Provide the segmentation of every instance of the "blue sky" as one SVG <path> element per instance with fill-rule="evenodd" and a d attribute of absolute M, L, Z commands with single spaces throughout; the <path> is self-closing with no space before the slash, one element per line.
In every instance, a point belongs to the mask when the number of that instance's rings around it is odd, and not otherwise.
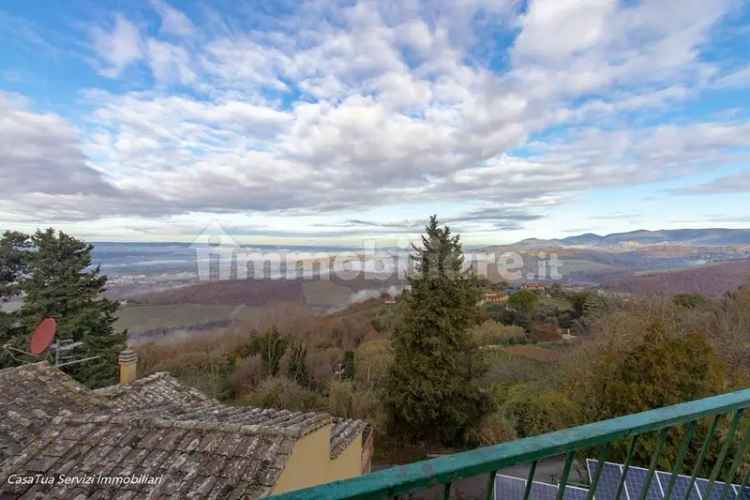
<path fill-rule="evenodd" d="M 506 243 L 529 237 L 562 237 L 577 233 L 689 227 L 750 227 L 750 6 L 739 0 L 626 1 L 584 0 L 425 2 L 173 2 L 75 1 L 60 3 L 13 1 L 0 3 L 0 215 L 0 229 L 31 230 L 49 225 L 97 241 L 192 241 L 207 225 L 220 224 L 238 240 L 249 243 L 356 244 L 367 238 L 393 242 L 413 238 L 430 214 L 436 213 L 462 233 L 468 244 Z"/>

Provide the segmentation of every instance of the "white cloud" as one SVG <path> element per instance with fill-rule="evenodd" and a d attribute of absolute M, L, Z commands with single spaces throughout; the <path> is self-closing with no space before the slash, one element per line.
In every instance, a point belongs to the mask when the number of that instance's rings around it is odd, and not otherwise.
<path fill-rule="evenodd" d="M 718 78 L 715 83 L 715 86 L 721 88 L 745 88 L 750 87 L 750 65 L 738 69 L 733 72 Z"/>
<path fill-rule="evenodd" d="M 514 1 L 390 5 L 366 2 L 348 6 L 305 5 L 297 15 L 248 30 L 238 21 L 217 32 L 207 31 L 167 4 L 154 0 L 162 21 L 159 33 L 146 33 L 119 14 L 111 31 L 96 29 L 91 34 L 105 74 L 116 76 L 131 64 L 142 63 L 158 82 L 153 90 L 115 94 L 92 90 L 85 95 L 95 111 L 86 119 L 82 150 L 120 192 L 139 192 L 147 200 L 139 212 L 157 215 L 220 212 L 239 215 L 249 212 L 361 210 L 398 203 L 473 202 L 496 208 L 526 211 L 561 203 L 580 192 L 598 187 L 650 182 L 714 167 L 743 157 L 749 131 L 747 122 L 702 118 L 678 125 L 632 123 L 626 114 L 678 105 L 724 78 L 717 66 L 702 59 L 701 49 L 731 5 L 730 1 L 643 2 L 535 0 L 521 16 Z M 510 36 L 516 29 L 518 34 L 509 47 L 488 44 L 498 32 Z M 532 137 L 553 127 L 560 130 L 530 143 Z M 508 224 L 520 224 L 527 220 L 520 216 Z"/>
<path fill-rule="evenodd" d="M 187 36 L 195 33 L 195 27 L 188 17 L 183 13 L 162 0 L 151 0 L 151 4 L 161 17 L 161 29 L 164 33 L 179 36 Z"/>
<path fill-rule="evenodd" d="M 156 80 L 161 83 L 168 83 L 173 82 L 187 85 L 195 81 L 196 76 L 191 67 L 190 61 L 190 57 L 186 49 L 166 42 L 162 42 L 154 39 L 147 40 L 147 56 L 149 65 Z"/>
<path fill-rule="evenodd" d="M 102 75 L 112 78 L 118 77 L 127 66 L 142 58 L 143 54 L 141 37 L 138 28 L 121 14 L 116 14 L 114 25 L 109 31 L 100 27 L 93 27 L 90 32 L 93 48 L 103 64 L 99 70 Z"/>

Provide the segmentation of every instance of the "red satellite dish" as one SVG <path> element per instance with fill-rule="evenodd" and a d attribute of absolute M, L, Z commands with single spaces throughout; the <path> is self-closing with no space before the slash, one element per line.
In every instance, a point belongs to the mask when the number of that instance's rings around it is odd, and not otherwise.
<path fill-rule="evenodd" d="M 35 330 L 31 338 L 30 347 L 31 354 L 38 355 L 45 351 L 51 343 L 55 335 L 57 326 L 54 318 L 47 318 L 42 320 Z"/>

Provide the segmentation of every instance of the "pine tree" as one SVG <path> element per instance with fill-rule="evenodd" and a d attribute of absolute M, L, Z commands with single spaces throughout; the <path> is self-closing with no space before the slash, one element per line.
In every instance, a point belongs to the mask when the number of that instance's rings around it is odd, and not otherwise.
<path fill-rule="evenodd" d="M 30 245 L 29 236 L 18 232 L 6 231 L 0 239 L 0 306 L 13 299 L 19 298 L 21 292 L 19 284 L 27 272 L 28 264 L 27 256 Z M 8 345 L 20 350 L 24 349 L 24 339 L 19 319 L 19 311 L 4 311 L 0 308 L 0 346 Z M 4 349 L 0 349 L 0 369 L 18 364 L 17 353 Z"/>
<path fill-rule="evenodd" d="M 403 316 L 392 338 L 394 358 L 386 385 L 385 402 L 392 431 L 413 439 L 436 439 L 446 443 L 454 443 L 462 439 L 466 430 L 477 425 L 482 416 L 491 410 L 490 398 L 478 387 L 477 380 L 484 368 L 477 348 L 467 330 L 477 323 L 480 290 L 477 278 L 463 270 L 463 254 L 459 236 L 453 236 L 448 227 L 440 228 L 436 216 L 432 216 L 428 225 L 420 247 L 414 246 L 416 266 L 416 273 L 408 278 L 412 289 L 403 296 L 404 310 Z"/>
<path fill-rule="evenodd" d="M 28 255 L 28 275 L 21 281 L 20 286 L 24 293 L 24 304 L 20 312 L 22 328 L 27 336 L 39 321 L 46 317 L 54 317 L 58 324 L 56 339 L 79 341 L 84 344 L 74 351 L 77 358 L 98 357 L 88 362 L 68 366 L 64 369 L 81 382 L 91 387 L 105 386 L 116 382 L 118 369 L 117 356 L 126 344 L 126 332 L 115 332 L 114 325 L 118 303 L 107 299 L 103 294 L 107 280 L 98 267 L 92 268 L 91 253 L 93 246 L 61 232 L 57 233 L 51 228 L 44 231 L 38 231 L 31 238 L 32 250 Z"/>

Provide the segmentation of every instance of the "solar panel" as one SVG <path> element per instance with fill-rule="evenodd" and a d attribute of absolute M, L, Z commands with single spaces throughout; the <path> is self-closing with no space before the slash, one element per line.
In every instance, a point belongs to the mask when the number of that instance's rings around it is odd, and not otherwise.
<path fill-rule="evenodd" d="M 688 500 L 719 500 L 725 487 L 730 487 L 725 498 L 729 500 L 750 500 L 750 486 L 745 487 L 742 494 L 738 495 L 739 486 L 716 482 L 710 496 L 706 496 L 709 481 L 704 478 L 697 478 L 691 489 Z M 595 493 L 595 500 L 615 500 L 624 465 L 615 463 L 605 462 Z M 495 484 L 495 500 L 523 500 L 526 486 L 526 479 L 502 475 L 498 475 Z M 625 488 L 621 500 L 640 498 L 641 492 L 645 485 L 648 473 L 646 468 L 631 466 L 626 475 Z M 656 471 L 652 479 L 646 496 L 646 500 L 663 500 L 672 475 L 663 471 Z M 557 485 L 534 481 L 529 498 L 535 500 L 556 500 L 558 489 Z M 681 500 L 685 498 L 690 479 L 688 475 L 678 475 L 672 493 L 672 498 Z M 569 485 L 565 491 L 564 500 L 586 500 L 589 489 Z M 586 463 L 589 476 L 593 481 L 599 464 L 597 460 L 587 459 Z"/>
<path fill-rule="evenodd" d="M 630 498 L 641 498 L 642 492 L 646 484 L 648 472 L 646 469 L 630 467 L 626 474 L 626 487 Z M 660 500 L 664 498 L 657 480 L 656 475 L 654 475 L 650 484 L 645 498 L 648 500 Z"/>
<path fill-rule="evenodd" d="M 597 499 L 615 499 L 622 473 L 622 469 L 619 464 L 605 463 L 602 469 L 602 473 L 597 484 L 595 494 Z M 588 459 L 587 464 L 588 474 L 592 482 L 600 462 Z M 623 493 L 622 497 L 626 497 Z"/>
<path fill-rule="evenodd" d="M 729 500 L 733 500 L 737 498 L 735 488 L 723 482 L 716 481 L 709 497 L 707 494 L 709 481 L 705 479 L 701 478 L 696 480 L 696 485 L 700 492 L 703 500 L 719 500 L 721 497 L 725 488 L 730 488 L 725 498 Z"/>
<path fill-rule="evenodd" d="M 497 475 L 495 482 L 495 500 L 523 500 L 526 486 L 526 479 L 502 475 Z M 530 498 L 534 500 L 555 500 L 558 492 L 558 486 L 556 485 L 534 481 L 531 488 Z M 585 500 L 588 493 L 587 489 L 569 485 L 565 488 L 564 500 Z"/>
<path fill-rule="evenodd" d="M 672 498 L 680 499 L 681 500 L 686 498 L 687 489 L 690 483 L 690 476 L 678 475 L 677 479 L 676 479 L 672 494 Z M 657 477 L 665 494 L 668 488 L 672 474 L 660 471 L 657 472 Z M 695 485 L 693 485 L 688 500 L 702 500 Z"/>

